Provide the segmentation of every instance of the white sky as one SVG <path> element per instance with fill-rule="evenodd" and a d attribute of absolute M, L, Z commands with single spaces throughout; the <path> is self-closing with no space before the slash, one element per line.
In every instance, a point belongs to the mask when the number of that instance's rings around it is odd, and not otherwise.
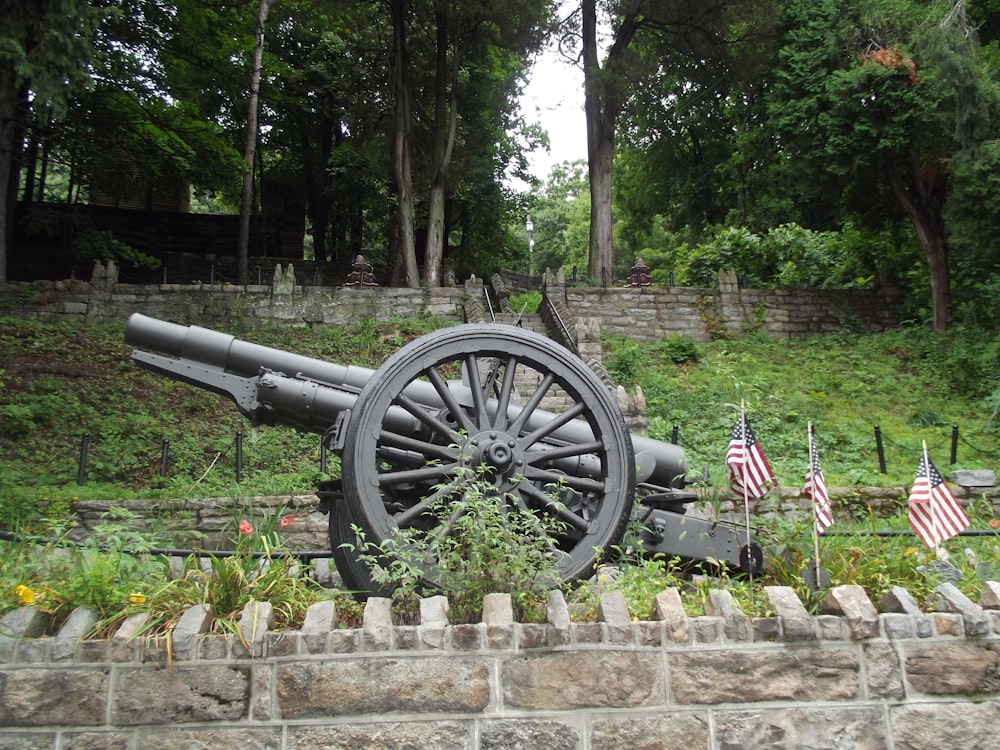
<path fill-rule="evenodd" d="M 536 61 L 531 69 L 529 81 L 521 100 L 521 110 L 528 122 L 537 122 L 548 132 L 550 141 L 550 153 L 539 150 L 529 156 L 529 167 L 532 174 L 542 181 L 548 177 L 552 166 L 561 162 L 587 158 L 586 127 L 583 108 L 584 100 L 582 70 L 562 60 L 554 48 L 548 48 Z"/>

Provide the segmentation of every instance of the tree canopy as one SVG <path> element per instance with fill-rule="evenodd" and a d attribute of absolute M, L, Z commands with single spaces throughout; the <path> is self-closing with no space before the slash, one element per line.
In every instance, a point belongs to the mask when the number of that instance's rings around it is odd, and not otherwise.
<path fill-rule="evenodd" d="M 513 2 L 472 6 L 452 0 L 283 0 L 272 2 L 262 40 L 257 124 L 249 108 L 260 0 L 65 0 L 59 3 L 0 2 L 8 22 L 0 32 L 0 255 L 5 260 L 18 201 L 86 201 L 93 192 L 120 195 L 142 178 L 190 184 L 196 210 L 236 211 L 245 177 L 253 189 L 250 210 L 260 210 L 264 176 L 304 206 L 310 235 L 307 249 L 317 260 L 345 262 L 360 252 L 386 269 L 389 283 L 441 285 L 447 273 L 486 276 L 504 265 L 526 270 L 530 262 L 523 221 L 533 215 L 536 268 L 563 267 L 594 283 L 615 283 L 640 256 L 664 283 L 707 284 L 722 264 L 754 284 L 808 284 L 828 287 L 892 285 L 905 291 L 909 313 L 941 331 L 954 320 L 996 321 L 1000 260 L 993 245 L 1000 219 L 994 199 L 1000 184 L 1000 3 L 995 0 L 771 0 L 763 2 Z M 583 69 L 589 151 L 586 164 L 562 164 L 524 193 L 514 192 L 510 178 L 525 175 L 529 150 L 545 141 L 517 105 L 532 60 L 550 38 Z"/>

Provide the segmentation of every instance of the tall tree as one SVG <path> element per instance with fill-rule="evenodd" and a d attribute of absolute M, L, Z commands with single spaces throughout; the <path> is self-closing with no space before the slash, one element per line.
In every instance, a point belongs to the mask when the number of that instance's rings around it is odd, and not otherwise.
<path fill-rule="evenodd" d="M 759 21 L 770 21 L 769 3 L 757 4 L 719 0 L 617 0 L 606 4 L 607 17 L 603 19 L 603 28 L 609 29 L 610 43 L 602 62 L 600 48 L 602 20 L 598 15 L 598 0 L 582 0 L 580 8 L 581 30 L 581 57 L 584 75 L 589 170 L 591 187 L 591 230 L 588 272 L 592 278 L 608 278 L 613 267 L 612 228 L 612 192 L 616 129 L 631 87 L 646 77 L 662 75 L 663 68 L 680 54 L 688 54 L 699 60 L 726 54 L 727 43 L 734 37 L 758 34 Z M 654 34 L 659 41 L 662 55 L 641 56 L 635 53 L 632 43 L 643 33 Z"/>
<path fill-rule="evenodd" d="M 840 211 L 861 216 L 891 199 L 912 225 L 928 266 L 935 331 L 944 331 L 949 324 L 950 276 L 944 209 L 950 181 L 959 176 L 948 164 L 977 158 L 989 119 L 985 80 L 977 64 L 975 35 L 967 16 L 965 0 L 925 0 L 921 2 L 898 2 L 894 0 L 795 0 L 789 4 L 787 42 L 783 48 L 770 111 L 785 165 L 791 165 L 786 173 L 813 201 L 840 195 Z M 874 214 L 884 222 L 884 209 Z"/>
<path fill-rule="evenodd" d="M 408 20 L 406 10 L 408 5 L 407 0 L 390 0 L 393 33 L 392 86 L 394 109 L 393 154 L 393 180 L 396 198 L 391 224 L 390 247 L 390 258 L 394 259 L 394 274 L 402 276 L 400 280 L 407 287 L 419 286 L 419 275 L 416 258 L 414 227 L 414 203 L 412 175 L 412 92 L 407 37 Z"/>
<path fill-rule="evenodd" d="M 242 179 L 238 238 L 237 243 L 237 284 L 244 286 L 248 283 L 248 252 L 250 228 L 250 216 L 252 208 L 254 164 L 258 134 L 257 118 L 259 94 L 264 43 L 264 32 L 270 9 L 276 0 L 259 0 L 258 5 L 250 75 L 247 114 L 246 136 L 243 154 Z"/>

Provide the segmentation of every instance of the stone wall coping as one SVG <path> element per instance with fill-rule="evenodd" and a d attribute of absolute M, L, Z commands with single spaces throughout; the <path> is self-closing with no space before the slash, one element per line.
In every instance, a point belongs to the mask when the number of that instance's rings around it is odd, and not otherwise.
<path fill-rule="evenodd" d="M 744 615 L 729 590 L 711 590 L 702 615 L 684 614 L 678 589 L 668 588 L 655 597 L 655 620 L 638 622 L 629 617 L 621 591 L 609 590 L 601 594 L 596 622 L 571 622 L 565 598 L 559 589 L 549 593 L 546 623 L 522 623 L 514 621 L 510 594 L 489 594 L 480 624 L 449 624 L 447 599 L 441 595 L 421 599 L 419 625 L 395 624 L 389 598 L 370 597 L 365 604 L 360 628 L 340 628 L 332 600 L 312 604 L 300 630 L 274 630 L 270 605 L 260 601 L 246 607 L 238 624 L 239 635 L 210 634 L 211 610 L 205 605 L 195 605 L 184 612 L 170 634 L 142 635 L 142 614 L 129 617 L 109 639 L 85 639 L 81 636 L 98 618 L 84 608 L 73 613 L 55 636 L 39 636 L 40 613 L 34 605 L 15 609 L 0 618 L 0 663 L 211 661 L 227 658 L 324 658 L 371 653 L 446 653 L 555 651 L 581 649 L 673 649 L 738 646 L 767 648 L 799 642 L 856 642 L 947 639 L 1000 639 L 1000 583 L 987 581 L 979 604 L 974 603 L 949 582 L 935 587 L 931 600 L 940 611 L 922 613 L 907 590 L 896 587 L 876 607 L 860 586 L 848 585 L 830 588 L 818 614 L 810 615 L 792 587 L 768 586 L 762 590 L 773 613 L 763 618 Z"/>

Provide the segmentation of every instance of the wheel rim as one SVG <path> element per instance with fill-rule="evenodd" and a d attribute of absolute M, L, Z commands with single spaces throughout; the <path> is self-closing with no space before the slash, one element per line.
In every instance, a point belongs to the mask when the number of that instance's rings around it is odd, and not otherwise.
<path fill-rule="evenodd" d="M 376 545 L 397 535 L 397 528 L 407 534 L 451 534 L 454 520 L 433 516 L 434 506 L 461 499 L 470 473 L 488 481 L 496 500 L 508 511 L 530 511 L 546 522 L 548 544 L 556 550 L 557 576 L 566 583 L 591 574 L 600 554 L 618 542 L 630 517 L 635 487 L 635 465 L 631 439 L 619 409 L 603 383 L 579 358 L 543 336 L 511 326 L 465 325 L 434 332 L 406 345 L 389 358 L 362 389 L 348 424 L 342 476 L 350 513 Z M 435 584 L 435 562 L 423 566 L 425 584 Z M 533 393 L 518 394 L 517 383 L 538 382 Z M 452 382 L 461 372 L 467 382 L 464 388 Z"/>

